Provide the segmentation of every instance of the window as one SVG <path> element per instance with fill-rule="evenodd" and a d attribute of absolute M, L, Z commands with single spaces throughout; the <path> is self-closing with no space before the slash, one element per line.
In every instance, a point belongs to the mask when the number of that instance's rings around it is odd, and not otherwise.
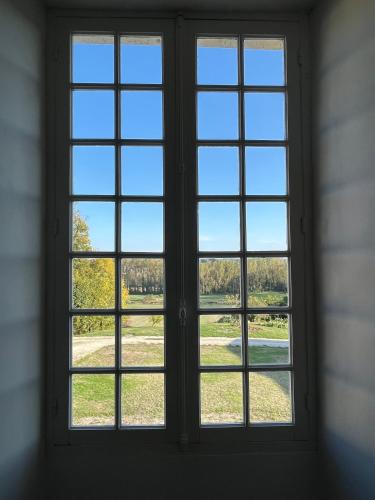
<path fill-rule="evenodd" d="M 291 439 L 305 435 L 307 422 L 305 402 L 307 382 L 304 283 L 302 168 L 297 50 L 298 30 L 268 23 L 130 19 L 88 20 L 63 19 L 56 39 L 63 49 L 54 71 L 56 99 L 56 159 L 55 180 L 56 219 L 53 329 L 55 333 L 54 367 L 57 407 L 55 428 L 72 439 L 95 439 L 98 433 L 136 440 L 146 435 L 151 439 L 191 442 L 228 438 L 232 440 Z"/>

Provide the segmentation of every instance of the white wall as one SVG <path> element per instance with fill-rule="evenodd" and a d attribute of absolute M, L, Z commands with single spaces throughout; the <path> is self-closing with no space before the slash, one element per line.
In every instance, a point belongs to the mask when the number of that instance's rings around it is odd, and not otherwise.
<path fill-rule="evenodd" d="M 375 265 L 375 0 L 331 0 L 322 2 L 313 17 L 312 47 L 315 55 L 314 80 L 314 154 L 316 238 L 316 270 L 318 313 L 319 363 L 321 406 L 321 440 L 329 479 L 334 490 L 330 498 L 348 498 L 357 500 L 375 498 Z"/>
<path fill-rule="evenodd" d="M 43 238 L 43 207 L 42 184 L 43 146 L 43 85 L 44 71 L 43 36 L 44 14 L 40 4 L 33 0 L 0 0 L 0 337 L 0 499 L 28 500 L 35 497 L 42 498 L 35 490 L 38 479 L 38 465 L 42 450 L 42 435 L 41 430 L 43 378 L 42 368 L 43 294 L 42 280 L 44 263 L 42 254 Z"/>

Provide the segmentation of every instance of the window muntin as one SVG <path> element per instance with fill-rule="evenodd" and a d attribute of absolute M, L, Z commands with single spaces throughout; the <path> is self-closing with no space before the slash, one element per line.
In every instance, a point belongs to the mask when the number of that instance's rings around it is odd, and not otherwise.
<path fill-rule="evenodd" d="M 288 265 L 290 254 L 287 178 L 287 153 L 288 145 L 286 111 L 287 92 L 284 62 L 284 39 L 269 39 L 240 37 L 232 38 L 203 35 L 196 38 L 196 104 L 197 204 L 199 297 L 197 310 L 200 336 L 200 349 L 198 369 L 200 374 L 200 426 L 252 426 L 268 424 L 292 424 L 294 420 L 292 380 L 293 370 L 289 333 L 291 310 Z M 228 162 L 228 151 L 238 151 L 238 169 L 233 160 Z M 208 150 L 211 154 L 202 161 L 202 153 Z M 235 51 L 236 65 L 232 60 Z M 215 69 L 220 60 L 220 69 Z"/>
<path fill-rule="evenodd" d="M 165 301 L 164 182 L 163 53 L 162 36 L 74 34 L 72 39 L 71 124 L 71 174 L 70 213 L 71 241 L 71 285 L 70 424 L 72 428 L 165 427 Z M 140 67 L 139 58 L 148 63 Z M 102 68 L 96 68 L 98 62 L 102 63 Z M 147 172 L 148 180 L 142 180 Z"/>

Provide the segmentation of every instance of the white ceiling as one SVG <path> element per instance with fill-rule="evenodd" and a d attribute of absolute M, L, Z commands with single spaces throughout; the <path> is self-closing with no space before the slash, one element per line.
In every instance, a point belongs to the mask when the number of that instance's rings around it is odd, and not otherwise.
<path fill-rule="evenodd" d="M 215 12 L 220 11 L 272 11 L 276 12 L 289 11 L 302 11 L 311 8 L 316 3 L 316 0 L 45 0 L 45 4 L 51 7 L 68 8 L 118 9 L 133 10 L 144 10 L 155 11 L 159 10 L 182 11 L 211 11 Z"/>

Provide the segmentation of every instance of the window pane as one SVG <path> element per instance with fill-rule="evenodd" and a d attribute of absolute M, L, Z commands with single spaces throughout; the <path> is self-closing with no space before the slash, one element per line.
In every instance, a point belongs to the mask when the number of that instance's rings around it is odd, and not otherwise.
<path fill-rule="evenodd" d="M 233 139 L 238 139 L 238 94 L 235 92 L 198 92 L 198 113 L 198 139 L 214 139 L 218 140 Z"/>
<path fill-rule="evenodd" d="M 95 34 L 85 35 L 80 34 L 72 36 L 72 77 L 74 83 L 114 83 L 114 37 L 111 35 L 93 35 Z"/>
<path fill-rule="evenodd" d="M 249 374 L 249 417 L 250 423 L 291 423 L 293 420 L 291 393 L 291 383 L 290 372 L 286 371 L 270 372 L 265 371 L 263 372 L 254 372 Z"/>
<path fill-rule="evenodd" d="M 121 137 L 127 139 L 162 139 L 163 135 L 162 108 L 162 91 L 123 91 L 121 94 Z"/>
<path fill-rule="evenodd" d="M 149 315 L 145 316 L 133 315 L 122 316 L 121 330 L 122 328 L 122 366 L 136 366 L 140 367 L 155 366 L 164 366 L 164 317 L 160 315 Z"/>
<path fill-rule="evenodd" d="M 270 314 L 254 314 L 248 316 L 248 354 L 249 364 L 253 365 L 262 364 L 288 364 L 290 361 L 289 314 L 268 315 Z"/>
<path fill-rule="evenodd" d="M 142 258 L 130 258 L 123 259 L 121 264 L 122 272 L 121 282 L 122 290 L 122 308 L 131 309 L 155 309 L 164 307 L 164 263 L 163 259 Z"/>
<path fill-rule="evenodd" d="M 288 259 L 280 257 L 263 257 L 261 258 L 249 258 L 247 261 L 247 275 L 248 297 L 248 306 L 253 307 L 276 307 L 288 305 Z"/>
<path fill-rule="evenodd" d="M 72 323 L 72 366 L 77 367 L 113 367 L 115 364 L 115 320 L 113 316 L 87 316 L 73 316 Z"/>
<path fill-rule="evenodd" d="M 239 151 L 237 147 L 198 147 L 198 163 L 199 195 L 224 195 L 239 194 Z"/>
<path fill-rule="evenodd" d="M 129 252 L 163 252 L 163 237 L 164 233 L 163 226 L 163 203 L 149 202 L 127 202 L 122 204 L 122 250 Z"/>
<path fill-rule="evenodd" d="M 115 148 L 112 146 L 73 146 L 72 151 L 72 168 L 73 194 L 78 195 L 110 195 L 115 193 Z"/>
<path fill-rule="evenodd" d="M 111 374 L 74 374 L 72 377 L 72 405 L 71 409 L 72 419 L 72 426 L 113 426 L 115 423 L 115 376 Z"/>
<path fill-rule="evenodd" d="M 287 233 L 287 204 L 283 202 L 248 202 L 246 206 L 247 245 L 247 250 L 252 251 L 280 251 L 287 250 L 288 246 Z"/>
<path fill-rule="evenodd" d="M 121 398 L 122 426 L 163 426 L 165 421 L 164 400 L 165 396 L 164 381 L 164 374 L 156 373 L 144 373 L 140 374 L 126 374 L 122 376 L 121 389 Z"/>
<path fill-rule="evenodd" d="M 206 84 L 225 85 L 236 85 L 238 82 L 238 60 L 237 47 L 238 43 L 236 38 L 198 38 L 197 43 L 197 82 L 202 85 Z"/>
<path fill-rule="evenodd" d="M 200 365 L 238 365 L 242 364 L 242 338 L 241 317 L 237 314 L 227 314 L 225 315 L 201 315 L 199 318 L 200 340 Z"/>
<path fill-rule="evenodd" d="M 240 218 L 239 203 L 235 202 L 200 202 L 198 207 L 199 223 L 199 251 L 236 251 L 240 249 Z"/>
<path fill-rule="evenodd" d="M 158 84 L 162 83 L 162 41 L 160 36 L 132 36 L 121 36 L 121 83 L 142 84 Z"/>
<path fill-rule="evenodd" d="M 72 226 L 72 251 L 114 251 L 115 221 L 115 204 L 111 202 L 85 202 L 77 202 L 73 203 Z"/>
<path fill-rule="evenodd" d="M 251 92 L 253 93 L 245 93 L 245 138 L 249 140 L 284 140 L 286 136 L 285 131 L 285 97 L 284 93 Z"/>
<path fill-rule="evenodd" d="M 199 260 L 199 277 L 200 297 L 199 304 L 200 308 L 232 308 L 241 306 L 241 295 L 240 278 L 241 274 L 240 265 L 240 259 L 236 258 L 203 258 Z"/>
<path fill-rule="evenodd" d="M 100 309 L 113 308 L 115 304 L 115 266 L 114 259 L 108 258 L 74 258 L 72 261 L 72 304 L 73 308 L 82 309 Z"/>
<path fill-rule="evenodd" d="M 125 146 L 121 148 L 122 180 L 122 194 L 127 195 L 140 195 L 144 196 L 149 195 L 159 196 L 163 195 L 163 146 Z"/>
<path fill-rule="evenodd" d="M 246 178 L 246 193 L 250 195 L 285 195 L 287 191 L 286 186 L 286 148 L 280 147 L 245 147 Z"/>
<path fill-rule="evenodd" d="M 111 90 L 75 90 L 72 92 L 73 106 L 73 114 L 72 118 L 73 134 L 73 138 L 77 139 L 82 138 L 109 139 L 114 138 L 114 92 Z"/>
<path fill-rule="evenodd" d="M 284 85 L 285 80 L 284 73 L 284 41 L 276 39 L 244 39 L 244 77 L 245 85 L 273 85 L 278 86 Z"/>
<path fill-rule="evenodd" d="M 243 423 L 243 394 L 242 373 L 217 373 L 202 373 L 200 382 L 201 410 L 201 425 L 224 424 L 238 424 Z"/>

